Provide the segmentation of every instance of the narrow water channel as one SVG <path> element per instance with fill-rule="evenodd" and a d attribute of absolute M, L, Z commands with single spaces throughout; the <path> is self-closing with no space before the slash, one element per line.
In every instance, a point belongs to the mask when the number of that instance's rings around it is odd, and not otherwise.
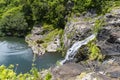
<path fill-rule="evenodd" d="M 33 58 L 34 56 L 32 51 L 31 48 L 29 48 L 27 44 L 24 40 L 25 39 L 20 38 L 10 37 L 3 37 L 1 38 L 0 39 L 0 65 L 10 66 L 8 65 L 12 64 L 14 65 L 18 64 L 18 66 L 16 70 L 17 73 L 24 73 L 29 72 L 32 66 L 33 60 Z M 35 58 L 35 62 L 34 63 L 36 68 L 41 69 L 45 69 L 50 67 L 51 66 L 55 65 L 57 61 L 62 59 L 62 58 L 61 54 L 57 53 L 46 53 L 46 54 Z"/>

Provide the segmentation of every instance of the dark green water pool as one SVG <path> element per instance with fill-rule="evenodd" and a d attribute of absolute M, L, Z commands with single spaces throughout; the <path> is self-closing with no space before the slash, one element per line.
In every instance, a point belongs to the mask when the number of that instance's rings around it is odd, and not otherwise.
<path fill-rule="evenodd" d="M 0 39 L 0 65 L 4 65 L 9 66 L 11 64 L 15 65 L 18 64 L 18 66 L 16 72 L 18 73 L 22 72 L 20 73 L 25 73 L 30 71 L 31 67 L 32 67 L 33 59 L 34 56 L 32 51 L 31 48 L 29 48 L 27 44 L 24 40 L 25 39 L 20 38 L 10 37 L 3 37 L 1 38 Z M 62 59 L 62 58 L 61 54 L 57 53 L 46 53 L 45 55 L 39 56 L 36 57 L 35 60 L 34 64 L 36 64 L 35 67 L 39 69 L 45 69 L 50 67 L 51 66 L 55 65 L 57 61 Z"/>

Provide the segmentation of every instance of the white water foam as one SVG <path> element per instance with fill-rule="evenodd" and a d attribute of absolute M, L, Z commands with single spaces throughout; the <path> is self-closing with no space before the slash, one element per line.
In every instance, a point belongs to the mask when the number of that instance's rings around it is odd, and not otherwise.
<path fill-rule="evenodd" d="M 63 59 L 60 63 L 62 66 L 65 62 L 66 64 L 66 60 L 67 61 L 73 60 L 75 55 L 76 55 L 79 48 L 84 45 L 88 44 L 88 42 L 89 42 L 95 38 L 96 36 L 96 34 L 92 34 L 92 35 L 81 41 L 78 41 L 73 44 L 71 48 L 67 50 L 67 53 L 64 60 Z"/>

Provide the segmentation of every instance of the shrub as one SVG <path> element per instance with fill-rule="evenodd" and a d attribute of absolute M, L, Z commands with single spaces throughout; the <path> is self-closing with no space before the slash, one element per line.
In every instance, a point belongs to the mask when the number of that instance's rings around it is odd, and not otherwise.
<path fill-rule="evenodd" d="M 89 59 L 92 60 L 103 60 L 104 58 L 104 57 L 101 53 L 100 49 L 98 48 L 94 42 L 90 42 L 88 45 L 90 54 L 89 55 Z"/>
<path fill-rule="evenodd" d="M 26 34 L 26 32 L 28 29 L 28 24 L 26 22 L 26 20 L 25 20 L 22 12 L 20 12 L 20 8 L 22 7 L 18 6 L 20 7 L 15 7 L 9 10 L 3 14 L 1 19 L 0 20 L 0 30 L 1 32 L 6 34 L 7 35 L 18 35 L 22 33 Z M 7 34 L 8 33 L 10 34 Z"/>
<path fill-rule="evenodd" d="M 23 73 L 17 74 L 16 73 L 13 69 L 14 67 L 15 66 L 11 65 L 8 67 L 7 67 L 3 65 L 1 65 L 0 68 L 0 80 L 51 80 L 52 76 L 51 76 L 50 72 L 46 74 L 45 78 L 44 79 L 42 78 L 41 77 L 37 69 L 34 67 L 31 69 L 30 73 L 26 73 L 22 74 Z"/>
<path fill-rule="evenodd" d="M 115 1 L 101 0 L 0 0 L 0 25 L 2 34 L 3 36 L 5 32 L 12 32 L 12 29 L 16 29 L 14 31 L 17 29 L 17 31 L 15 33 L 17 36 L 18 29 L 21 33 L 26 32 L 27 29 L 29 31 L 32 27 L 33 26 L 37 24 L 42 24 L 46 23 L 53 26 L 57 28 L 64 28 L 65 25 L 67 21 L 72 14 L 79 16 L 80 16 L 81 13 L 93 10 L 95 10 L 97 13 L 102 14 L 100 13 L 104 14 L 109 11 L 111 7 L 114 7 L 119 6 L 119 1 Z M 18 26 L 19 24 L 19 28 Z M 19 22 L 16 22 L 17 21 Z M 17 27 L 16 26 L 17 24 Z"/>

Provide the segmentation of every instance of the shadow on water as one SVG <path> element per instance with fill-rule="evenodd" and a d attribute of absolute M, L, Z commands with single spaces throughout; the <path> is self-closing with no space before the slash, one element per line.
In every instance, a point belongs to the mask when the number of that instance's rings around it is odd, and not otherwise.
<path fill-rule="evenodd" d="M 33 56 L 34 56 L 32 51 L 31 48 L 28 47 L 27 42 L 26 44 L 23 38 L 7 37 L 3 37 L 5 38 L 0 38 L 0 65 L 4 65 L 9 66 L 11 64 L 15 65 L 18 64 L 18 66 L 16 72 L 18 73 L 22 72 L 23 73 L 29 72 L 32 66 L 33 60 Z M 57 61 L 62 59 L 62 58 L 61 54 L 57 53 L 45 53 L 47 54 L 38 57 L 38 55 L 36 58 L 34 63 L 36 68 L 40 69 L 44 69 L 48 68 L 53 65 L 55 65 Z"/>

